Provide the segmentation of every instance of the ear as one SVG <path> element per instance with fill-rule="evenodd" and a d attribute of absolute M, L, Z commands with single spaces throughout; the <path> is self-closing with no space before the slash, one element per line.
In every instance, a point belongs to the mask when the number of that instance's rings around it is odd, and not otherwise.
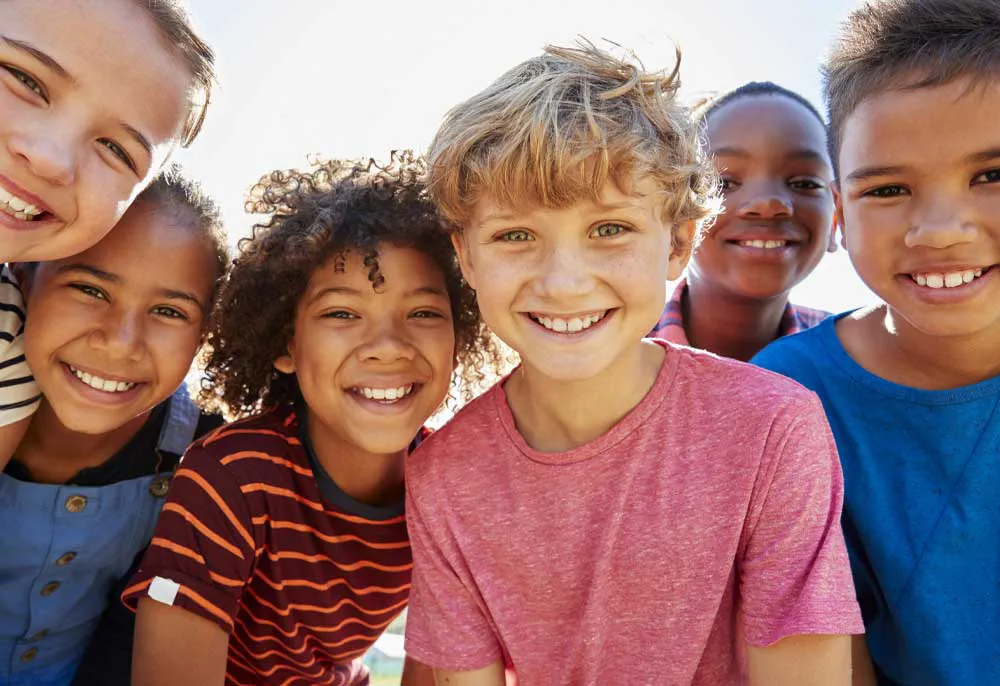
<path fill-rule="evenodd" d="M 667 281 L 674 281 L 680 278 L 691 257 L 694 240 L 697 228 L 696 222 L 688 221 L 676 225 L 672 228 L 670 237 L 671 241 L 671 250 L 666 277 Z"/>
<path fill-rule="evenodd" d="M 461 271 L 466 281 L 473 290 L 476 290 L 475 277 L 475 273 L 469 253 L 467 242 L 467 232 L 463 229 L 457 229 L 450 234 L 451 241 L 457 255 Z"/>
<path fill-rule="evenodd" d="M 288 347 L 289 349 L 288 353 L 279 357 L 274 361 L 273 365 L 276 370 L 285 374 L 294 374 L 296 369 L 294 359 L 290 351 L 292 346 L 291 342 Z"/>
<path fill-rule="evenodd" d="M 835 205 L 834 222 L 834 229 L 831 233 L 831 245 L 834 247 L 828 251 L 833 252 L 836 248 L 836 235 L 838 228 L 840 235 L 840 246 L 847 250 L 847 241 L 844 218 L 842 197 L 837 186 L 834 186 L 834 201 Z"/>

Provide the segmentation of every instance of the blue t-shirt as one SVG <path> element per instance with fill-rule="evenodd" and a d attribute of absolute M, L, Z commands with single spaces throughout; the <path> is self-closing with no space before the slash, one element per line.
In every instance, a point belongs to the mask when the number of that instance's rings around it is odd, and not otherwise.
<path fill-rule="evenodd" d="M 846 353 L 835 331 L 839 315 L 806 332 L 777 340 L 758 354 L 751 362 L 792 378 L 817 393 L 824 404 L 840 454 L 845 478 L 844 529 L 871 654 L 881 684 L 976 686 L 1000 683 L 1000 376 L 955 390 L 929 391 L 894 384 L 866 371 Z"/>

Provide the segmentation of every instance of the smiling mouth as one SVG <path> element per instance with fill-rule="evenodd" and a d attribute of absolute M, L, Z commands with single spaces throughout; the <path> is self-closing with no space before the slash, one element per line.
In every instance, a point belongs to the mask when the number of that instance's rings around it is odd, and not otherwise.
<path fill-rule="evenodd" d="M 590 314 L 571 317 L 552 317 L 552 316 L 529 313 L 528 317 L 548 330 L 559 333 L 577 333 L 590 328 L 604 319 L 611 310 L 605 310 L 600 312 Z"/>
<path fill-rule="evenodd" d="M 913 280 L 918 286 L 936 290 L 955 288 L 971 283 L 990 271 L 993 267 L 980 268 L 943 272 L 921 273 L 908 274 L 909 278 Z"/>
<path fill-rule="evenodd" d="M 109 393 L 123 393 L 131 390 L 137 386 L 138 382 L 119 381 L 103 378 L 78 369 L 71 365 L 67 365 L 71 373 L 78 379 L 85 384 L 97 390 Z"/>
<path fill-rule="evenodd" d="M 349 392 L 369 400 L 389 405 L 397 403 L 410 396 L 414 390 L 419 390 L 420 384 L 413 384 L 409 384 L 396 387 L 386 388 L 362 386 L 351 387 L 347 389 Z"/>
<path fill-rule="evenodd" d="M 728 242 L 744 247 L 762 249 L 781 249 L 793 244 L 793 241 L 783 240 L 737 240 Z"/>
<path fill-rule="evenodd" d="M 0 186 L 0 210 L 9 215 L 17 219 L 24 221 L 38 221 L 53 216 L 50 212 L 37 207 L 13 194 Z"/>

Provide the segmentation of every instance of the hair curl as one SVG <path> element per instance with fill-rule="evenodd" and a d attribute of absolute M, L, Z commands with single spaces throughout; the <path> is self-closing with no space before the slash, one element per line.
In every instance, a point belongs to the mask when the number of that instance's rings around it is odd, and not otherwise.
<path fill-rule="evenodd" d="M 261 178 L 251 190 L 245 206 L 248 212 L 271 216 L 254 226 L 252 236 L 240 242 L 240 251 L 219 299 L 209 335 L 200 400 L 207 408 L 224 410 L 233 416 L 245 416 L 266 407 L 295 403 L 302 397 L 295 376 L 277 372 L 273 362 L 286 353 L 294 332 L 297 307 L 316 268 L 353 251 L 363 256 L 374 288 L 384 281 L 378 265 L 378 247 L 384 244 L 413 248 L 427 255 L 443 271 L 451 305 L 456 341 L 456 363 L 451 400 L 465 399 L 503 365 L 503 354 L 481 319 L 474 292 L 463 280 L 454 249 L 427 194 L 425 185 L 426 163 L 409 151 L 392 151 L 388 164 L 380 165 L 372 159 L 315 162 L 306 170 L 277 170 Z"/>

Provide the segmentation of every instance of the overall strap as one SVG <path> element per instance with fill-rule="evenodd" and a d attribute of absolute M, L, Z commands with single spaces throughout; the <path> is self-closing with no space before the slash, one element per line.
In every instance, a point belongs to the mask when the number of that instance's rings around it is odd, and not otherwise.
<path fill-rule="evenodd" d="M 169 398 L 168 415 L 162 427 L 157 446 L 159 451 L 181 456 L 194 439 L 200 417 L 200 410 L 191 398 L 185 385 L 183 385 Z"/>

